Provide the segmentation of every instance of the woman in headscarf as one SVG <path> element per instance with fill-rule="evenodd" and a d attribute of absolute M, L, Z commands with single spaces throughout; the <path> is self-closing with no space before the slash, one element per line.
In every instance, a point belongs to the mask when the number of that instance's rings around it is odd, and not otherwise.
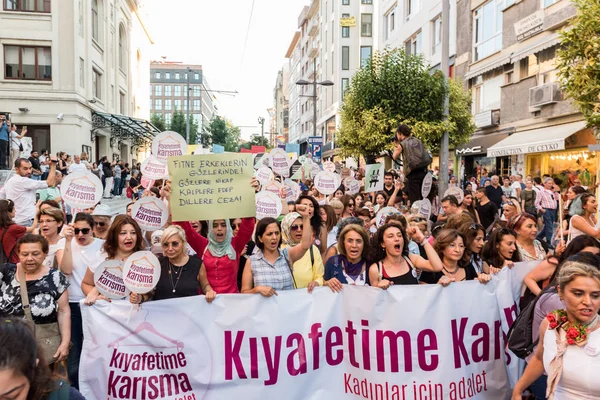
<path fill-rule="evenodd" d="M 313 291 L 314 287 L 323 285 L 324 266 L 320 251 L 315 245 L 311 245 L 308 251 L 298 260 L 293 263 L 293 274 L 296 284 L 296 288 L 308 288 L 309 293 Z M 281 223 L 281 227 L 283 243 L 282 248 L 293 248 L 301 243 L 304 228 L 303 221 L 303 217 L 296 211 L 285 216 Z"/>

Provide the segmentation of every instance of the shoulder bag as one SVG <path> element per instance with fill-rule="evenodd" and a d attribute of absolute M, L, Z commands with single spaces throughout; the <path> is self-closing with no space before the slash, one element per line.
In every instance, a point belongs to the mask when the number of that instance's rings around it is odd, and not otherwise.
<path fill-rule="evenodd" d="M 61 337 L 58 322 L 47 324 L 35 324 L 31 313 L 28 294 L 26 284 L 26 277 L 23 269 L 19 268 L 18 277 L 19 275 L 20 293 L 23 307 L 27 320 L 32 324 L 37 342 L 45 361 L 49 364 L 51 364 L 56 361 L 54 357 L 61 342 Z"/>

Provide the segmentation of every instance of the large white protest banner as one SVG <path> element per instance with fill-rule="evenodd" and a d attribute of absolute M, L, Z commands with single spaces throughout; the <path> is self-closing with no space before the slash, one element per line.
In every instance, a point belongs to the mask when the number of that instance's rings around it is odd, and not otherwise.
<path fill-rule="evenodd" d="M 516 267 L 511 271 L 504 271 L 487 285 L 472 281 L 452 284 L 445 288 L 438 285 L 424 285 L 393 287 L 386 291 L 374 288 L 346 286 L 336 295 L 327 288 L 317 288 L 311 295 L 304 290 L 286 291 L 270 298 L 254 295 L 221 295 L 210 305 L 201 296 L 145 303 L 128 321 L 131 306 L 127 301 L 97 302 L 92 308 L 82 304 L 85 340 L 80 367 L 81 390 L 86 399 L 197 399 L 209 400 L 241 398 L 322 399 L 416 400 L 453 399 L 505 399 L 510 397 L 510 373 L 517 361 L 505 353 L 506 318 L 517 299 L 511 289 Z M 500 307 L 499 299 L 507 304 L 508 311 Z"/>

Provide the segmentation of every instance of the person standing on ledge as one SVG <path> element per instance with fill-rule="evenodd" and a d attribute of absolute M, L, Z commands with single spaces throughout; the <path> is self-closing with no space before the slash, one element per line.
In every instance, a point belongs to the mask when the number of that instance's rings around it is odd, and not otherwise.
<path fill-rule="evenodd" d="M 411 135 L 411 128 L 405 124 L 400 124 L 397 129 L 394 140 L 395 144 L 395 148 L 392 156 L 395 161 L 402 155 L 403 172 L 408 182 L 408 195 L 411 204 L 422 199 L 421 188 L 423 180 L 427 174 L 427 167 L 432 163 L 432 157 L 426 149 L 421 141 L 415 137 Z"/>

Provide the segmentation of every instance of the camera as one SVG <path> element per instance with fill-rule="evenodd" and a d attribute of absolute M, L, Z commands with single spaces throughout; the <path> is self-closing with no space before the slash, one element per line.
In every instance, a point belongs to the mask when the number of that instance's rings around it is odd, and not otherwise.
<path fill-rule="evenodd" d="M 399 141 L 397 136 L 396 133 L 392 134 L 390 137 L 390 141 L 393 142 L 397 142 Z"/>

